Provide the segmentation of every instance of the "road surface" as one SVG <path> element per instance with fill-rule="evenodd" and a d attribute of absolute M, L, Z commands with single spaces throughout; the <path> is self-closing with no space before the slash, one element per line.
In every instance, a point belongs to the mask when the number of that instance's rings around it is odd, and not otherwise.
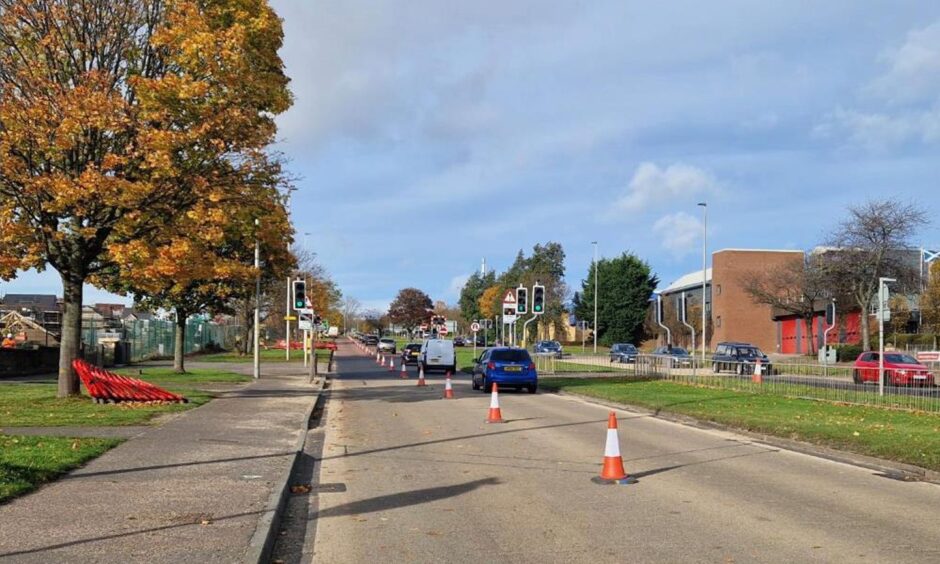
<path fill-rule="evenodd" d="M 602 463 L 608 408 L 553 394 L 501 393 L 500 399 L 505 425 L 484 424 L 490 396 L 471 391 L 466 374 L 454 383 L 457 400 L 441 400 L 443 385 L 438 374 L 429 378 L 429 388 L 417 388 L 415 376 L 403 381 L 363 357 L 343 357 L 326 410 L 324 450 L 316 473 L 321 493 L 313 496 L 305 552 L 320 562 L 770 562 L 940 562 L 939 486 L 933 484 L 897 481 L 860 468 L 769 447 L 732 433 L 693 428 L 626 411 L 618 411 L 621 447 L 627 470 L 640 481 L 630 486 L 607 486 L 591 483 Z"/>

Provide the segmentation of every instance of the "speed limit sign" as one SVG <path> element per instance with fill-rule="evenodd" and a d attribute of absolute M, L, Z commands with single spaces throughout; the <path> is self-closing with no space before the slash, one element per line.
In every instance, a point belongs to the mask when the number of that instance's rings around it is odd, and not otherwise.
<path fill-rule="evenodd" d="M 481 327 L 479 323 L 475 322 L 473 323 L 472 323 L 470 327 L 471 331 L 475 333 L 479 331 L 480 331 Z"/>

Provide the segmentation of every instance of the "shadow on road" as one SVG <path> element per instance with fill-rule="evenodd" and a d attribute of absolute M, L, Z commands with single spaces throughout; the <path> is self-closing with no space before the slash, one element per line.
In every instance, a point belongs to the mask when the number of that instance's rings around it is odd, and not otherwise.
<path fill-rule="evenodd" d="M 322 510 L 312 515 L 311 519 L 362 514 L 388 510 L 416 505 L 459 496 L 484 486 L 500 484 L 499 480 L 494 477 L 490 477 L 460 484 L 416 490 L 394 494 L 353 502 Z"/>

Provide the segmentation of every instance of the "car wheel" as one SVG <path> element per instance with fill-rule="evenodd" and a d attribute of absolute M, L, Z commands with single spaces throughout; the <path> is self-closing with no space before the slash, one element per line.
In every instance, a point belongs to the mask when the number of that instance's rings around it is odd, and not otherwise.
<path fill-rule="evenodd" d="M 712 372 L 716 374 L 720 373 L 719 366 L 719 365 L 716 361 L 712 366 Z"/>
<path fill-rule="evenodd" d="M 537 388 L 538 388 L 537 384 L 533 384 L 529 386 L 527 386 L 527 390 L 529 394 L 534 394 L 537 392 Z"/>
<path fill-rule="evenodd" d="M 475 377 L 473 377 L 471 381 L 471 384 L 472 390 L 479 390 L 481 386 L 477 383 L 477 381 Z"/>
<path fill-rule="evenodd" d="M 482 384 L 483 392 L 488 394 L 493 392 L 492 391 L 492 384 L 487 382 L 486 378 L 484 377 Z"/>
<path fill-rule="evenodd" d="M 854 383 L 856 384 L 860 384 L 862 383 L 859 371 L 857 370 L 853 370 L 852 378 Z"/>

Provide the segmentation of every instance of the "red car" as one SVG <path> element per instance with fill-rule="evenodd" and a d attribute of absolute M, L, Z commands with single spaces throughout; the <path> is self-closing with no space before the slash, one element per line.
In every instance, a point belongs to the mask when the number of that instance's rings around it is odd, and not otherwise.
<path fill-rule="evenodd" d="M 884 364 L 885 384 L 894 386 L 907 385 L 933 386 L 935 384 L 934 377 L 927 367 L 908 354 L 896 352 L 885 352 Z M 853 380 L 856 384 L 868 382 L 878 383 L 879 369 L 879 352 L 863 352 L 854 363 Z"/>

